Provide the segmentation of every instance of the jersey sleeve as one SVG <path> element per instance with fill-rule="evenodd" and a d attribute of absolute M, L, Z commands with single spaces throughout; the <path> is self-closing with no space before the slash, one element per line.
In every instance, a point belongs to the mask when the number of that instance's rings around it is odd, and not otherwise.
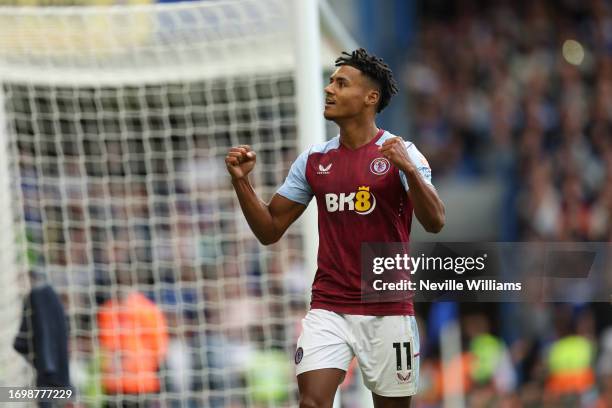
<path fill-rule="evenodd" d="M 308 150 L 299 155 L 292 165 L 285 181 L 278 190 L 277 194 L 296 202 L 300 203 L 307 206 L 313 196 L 312 190 L 306 179 L 306 167 L 308 156 Z"/>
<path fill-rule="evenodd" d="M 409 157 L 413 164 L 416 166 L 419 173 L 425 182 L 429 185 L 433 187 L 431 180 L 431 169 L 428 162 L 424 156 L 416 147 L 413 143 L 409 142 L 405 142 L 406 148 L 408 152 Z M 400 170 L 400 178 L 403 185 L 406 191 L 410 190 L 409 189 L 407 179 L 403 171 Z"/>

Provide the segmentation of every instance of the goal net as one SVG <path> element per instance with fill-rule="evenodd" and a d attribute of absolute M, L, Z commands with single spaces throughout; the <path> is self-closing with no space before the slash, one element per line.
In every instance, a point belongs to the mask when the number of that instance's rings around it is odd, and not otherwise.
<path fill-rule="evenodd" d="M 258 194 L 268 200 L 282 182 L 297 152 L 292 3 L 282 0 L 218 0 L 142 6 L 102 7 L 0 7 L 0 185 L 1 213 L 0 257 L 4 271 L 0 275 L 0 386 L 34 385 L 34 373 L 11 348 L 22 314 L 22 301 L 31 288 L 49 283 L 59 295 L 68 317 L 71 378 L 80 402 L 92 407 L 129 401 L 155 406 L 200 407 L 293 406 L 297 404 L 292 358 L 311 276 L 303 267 L 303 235 L 293 226 L 279 243 L 266 248 L 257 243 L 238 207 L 223 160 L 230 145 L 251 144 L 259 156 L 252 180 Z M 21 334 L 32 344 L 32 332 Z"/>

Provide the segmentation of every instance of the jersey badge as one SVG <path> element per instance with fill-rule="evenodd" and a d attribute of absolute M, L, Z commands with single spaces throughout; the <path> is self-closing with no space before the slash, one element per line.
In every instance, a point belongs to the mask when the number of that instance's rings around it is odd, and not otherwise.
<path fill-rule="evenodd" d="M 303 357 L 303 349 L 302 347 L 298 347 L 295 353 L 295 355 L 294 360 L 296 365 L 300 363 Z"/>
<path fill-rule="evenodd" d="M 370 166 L 370 170 L 373 174 L 378 175 L 383 175 L 388 172 L 391 166 L 390 165 L 389 161 L 385 158 L 376 158 L 371 162 Z"/>

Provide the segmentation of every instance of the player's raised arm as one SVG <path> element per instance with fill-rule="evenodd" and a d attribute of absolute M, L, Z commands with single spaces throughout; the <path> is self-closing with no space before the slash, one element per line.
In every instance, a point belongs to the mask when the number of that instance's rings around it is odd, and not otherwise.
<path fill-rule="evenodd" d="M 381 153 L 403 172 L 406 178 L 407 185 L 410 186 L 408 193 L 413 204 L 415 215 L 426 231 L 433 233 L 440 232 L 445 223 L 445 209 L 444 204 L 433 187 L 423 178 L 414 162 L 411 158 L 404 142 L 399 136 L 385 141 L 379 149 Z"/>
<path fill-rule="evenodd" d="M 262 244 L 267 245 L 277 242 L 287 229 L 306 209 L 306 205 L 288 199 L 278 194 L 274 195 L 271 201 L 267 204 L 258 197 L 248 179 L 248 175 L 254 167 L 256 162 L 256 153 L 246 144 L 230 148 L 225 159 L 226 166 L 232 178 L 232 184 L 236 192 L 241 208 L 250 227 L 257 238 Z"/>

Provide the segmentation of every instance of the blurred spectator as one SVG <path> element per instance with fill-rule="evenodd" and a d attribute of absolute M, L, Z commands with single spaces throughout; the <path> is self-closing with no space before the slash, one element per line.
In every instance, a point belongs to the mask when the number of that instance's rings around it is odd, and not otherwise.
<path fill-rule="evenodd" d="M 126 396 L 133 395 L 140 395 L 156 393 L 160 391 L 160 380 L 157 373 L 160 364 L 165 358 L 168 347 L 168 329 L 165 317 L 159 308 L 152 302 L 139 292 L 122 293 L 117 299 L 108 300 L 100 309 L 98 315 L 99 341 L 101 346 L 102 367 L 102 384 L 106 393 Z M 118 401 L 120 406 L 130 406 L 130 399 Z"/>

